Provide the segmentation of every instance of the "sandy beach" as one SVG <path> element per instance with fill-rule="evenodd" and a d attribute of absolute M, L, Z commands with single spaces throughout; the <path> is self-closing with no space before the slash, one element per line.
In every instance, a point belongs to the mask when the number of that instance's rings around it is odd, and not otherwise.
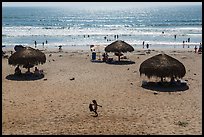
<path fill-rule="evenodd" d="M 161 53 L 161 51 L 155 50 L 148 54 L 143 54 L 145 50 L 136 50 L 130 53 L 125 53 L 129 61 L 136 62 L 132 64 L 109 64 L 105 63 L 91 62 L 91 51 L 65 51 L 61 52 L 55 51 L 44 51 L 47 59 L 45 64 L 37 66 L 43 70 L 45 74 L 43 78 L 36 80 L 12 80 L 7 77 L 14 73 L 15 66 L 8 65 L 8 59 L 2 57 L 2 135 L 29 135 L 33 134 L 38 135 L 100 135 L 127 135 L 131 134 L 136 135 L 202 135 L 202 54 L 194 53 L 193 49 L 183 49 L 177 50 L 173 49 L 164 51 L 167 54 L 177 59 L 185 65 L 186 69 L 186 74 L 182 79 L 187 81 L 189 89 L 183 91 L 167 92 L 163 92 L 142 88 L 142 80 L 152 81 L 156 81 L 156 78 L 147 79 L 144 75 L 140 76 L 139 69 L 141 63 L 148 58 Z M 88 106 L 94 98 L 103 107 L 98 109 L 98 117 L 93 117 L 94 112 L 90 112 Z M 117 60 L 117 57 L 110 53 L 110 56 Z M 22 68 L 23 73 L 27 70 Z M 33 67 L 30 71 L 34 71 Z"/>

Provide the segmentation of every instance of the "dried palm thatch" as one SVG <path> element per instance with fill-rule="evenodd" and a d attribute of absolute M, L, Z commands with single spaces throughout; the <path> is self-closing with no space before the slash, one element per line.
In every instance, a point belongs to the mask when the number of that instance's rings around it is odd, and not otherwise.
<path fill-rule="evenodd" d="M 141 74 L 139 75 L 144 74 L 149 78 L 154 76 L 159 77 L 161 78 L 161 82 L 162 81 L 164 77 L 175 78 L 180 78 L 184 77 L 186 72 L 185 67 L 181 62 L 174 58 L 168 55 L 164 54 L 160 54 L 155 56 L 154 56 L 146 60 L 141 64 L 139 69 L 140 73 Z"/>
<path fill-rule="evenodd" d="M 107 46 L 105 49 L 106 52 L 114 52 L 118 55 L 118 59 L 120 62 L 120 54 L 121 52 L 125 53 L 126 52 L 130 52 L 134 51 L 134 48 L 129 44 L 123 41 L 119 40 L 116 41 Z"/>
<path fill-rule="evenodd" d="M 23 46 L 21 45 L 16 45 L 14 48 L 15 51 L 18 51 L 26 47 Z"/>
<path fill-rule="evenodd" d="M 35 65 L 42 64 L 46 62 L 46 57 L 44 53 L 37 49 L 34 49 L 30 47 L 24 47 L 26 48 L 22 48 L 22 49 L 17 51 L 10 56 L 8 60 L 9 65 L 13 65 L 14 66 L 18 65 L 22 66 L 23 65 L 26 69 L 27 67 L 29 72 L 30 71 L 29 69 Z"/>

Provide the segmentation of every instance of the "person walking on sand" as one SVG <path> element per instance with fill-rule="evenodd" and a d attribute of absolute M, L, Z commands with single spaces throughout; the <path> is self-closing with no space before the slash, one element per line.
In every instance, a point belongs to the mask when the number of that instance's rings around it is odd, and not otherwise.
<path fill-rule="evenodd" d="M 90 111 L 93 111 L 95 114 L 94 118 L 95 117 L 99 116 L 98 115 L 97 110 L 98 106 L 101 107 L 103 106 L 97 104 L 96 100 L 92 100 L 93 104 L 90 103 L 89 106 Z"/>

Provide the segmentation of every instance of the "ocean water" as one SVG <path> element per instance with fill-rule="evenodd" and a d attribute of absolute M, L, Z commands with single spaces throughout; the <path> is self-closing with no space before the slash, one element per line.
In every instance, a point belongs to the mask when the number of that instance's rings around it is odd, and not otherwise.
<path fill-rule="evenodd" d="M 107 45 L 118 39 L 123 40 L 132 45 L 136 48 L 141 49 L 143 40 L 144 42 L 150 44 L 150 49 L 163 48 L 183 48 L 183 41 L 191 46 L 198 45 L 202 42 L 202 6 L 178 6 L 174 7 L 146 8 L 141 8 L 117 10 L 99 10 L 77 9 L 38 7 L 2 7 L 2 45 L 6 48 L 12 48 L 16 45 L 21 45 L 34 47 L 34 41 L 37 41 L 37 48 L 56 48 L 62 44 L 63 48 L 74 49 L 79 49 L 84 50 L 89 49 L 89 45 L 101 45 L 99 44 Z M 47 40 L 48 44 L 43 45 L 41 44 Z M 190 42 L 186 42 L 188 38 L 190 38 Z M 118 34 L 118 38 L 114 37 Z M 173 36 L 176 35 L 176 38 Z"/>

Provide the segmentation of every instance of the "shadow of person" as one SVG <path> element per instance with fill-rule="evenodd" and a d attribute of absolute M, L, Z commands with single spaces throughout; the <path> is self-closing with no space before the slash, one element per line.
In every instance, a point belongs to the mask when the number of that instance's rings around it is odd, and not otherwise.
<path fill-rule="evenodd" d="M 146 89 L 153 90 L 153 91 L 166 92 L 174 92 L 185 91 L 189 89 L 189 86 L 187 84 L 183 85 L 184 84 L 176 85 L 172 84 L 169 82 L 165 82 L 162 84 L 159 82 L 147 82 L 147 84 L 140 86 Z"/>
<path fill-rule="evenodd" d="M 98 115 L 93 115 L 93 117 L 98 117 Z"/>
<path fill-rule="evenodd" d="M 126 65 L 135 64 L 135 62 L 133 61 L 113 61 L 109 62 L 105 62 L 108 64 L 119 65 Z"/>
<path fill-rule="evenodd" d="M 19 81 L 29 81 L 38 80 L 44 78 L 44 74 L 42 74 L 38 76 L 37 76 L 32 73 L 28 74 L 23 74 L 19 75 L 11 74 L 6 76 L 6 79 L 10 80 Z"/>

